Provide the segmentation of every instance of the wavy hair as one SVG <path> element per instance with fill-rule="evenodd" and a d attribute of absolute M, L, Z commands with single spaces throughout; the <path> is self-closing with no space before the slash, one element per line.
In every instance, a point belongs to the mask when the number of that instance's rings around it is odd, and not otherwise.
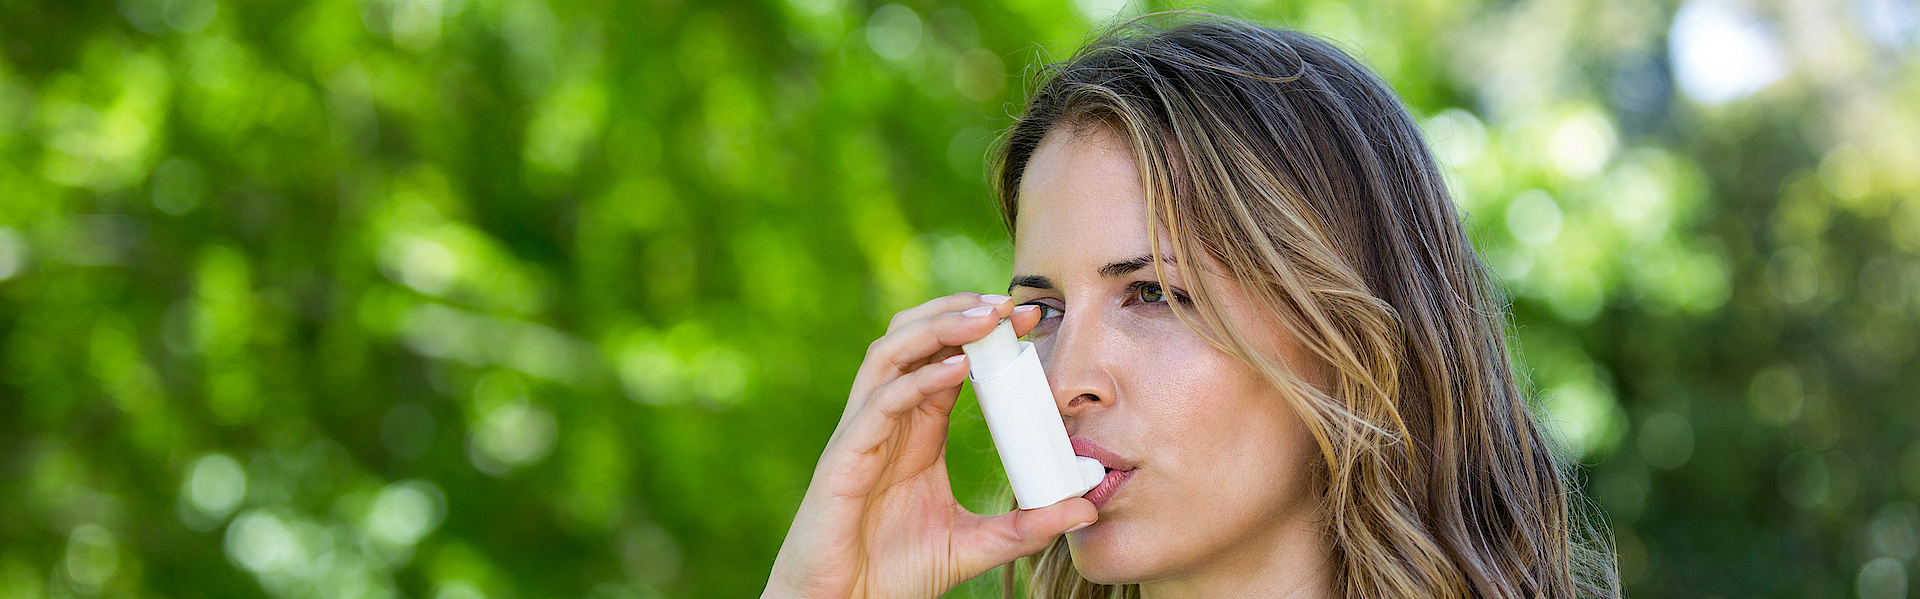
<path fill-rule="evenodd" d="M 1493 599 L 1619 597 L 1611 553 L 1585 514 L 1522 393 L 1507 351 L 1505 301 L 1470 244 L 1438 168 L 1413 118 L 1394 92 L 1362 64 L 1325 41 L 1303 33 L 1210 15 L 1160 12 L 1113 27 L 1065 61 L 1045 68 L 1021 115 L 1002 138 L 993 162 L 1000 211 L 1010 232 L 1015 227 L 1022 174 L 1043 138 L 1052 131 L 1109 127 L 1128 141 L 1144 187 L 1156 277 L 1177 267 L 1196 302 L 1179 317 L 1216 347 L 1246 361 L 1282 390 L 1318 444 L 1324 492 L 1317 515 L 1332 546 L 1338 590 L 1347 597 L 1469 597 Z M 1206 262 L 1204 255 L 1242 285 L 1268 318 L 1296 337 L 1329 379 L 1311 386 L 1227 320 L 1199 271 Z M 1023 572 L 1029 596 L 1049 598 L 1139 597 L 1139 585 L 1099 585 L 1077 575 L 1064 537 L 1004 574 L 1008 598 Z"/>

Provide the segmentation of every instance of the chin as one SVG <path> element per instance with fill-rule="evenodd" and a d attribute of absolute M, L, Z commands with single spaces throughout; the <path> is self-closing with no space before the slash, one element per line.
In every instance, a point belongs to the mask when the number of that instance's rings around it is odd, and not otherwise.
<path fill-rule="evenodd" d="M 1141 543 L 1140 532 L 1120 521 L 1102 521 L 1083 530 L 1068 534 L 1069 546 L 1074 567 L 1081 577 L 1093 583 L 1107 585 L 1130 584 L 1156 579 L 1151 572 L 1154 568 L 1148 561 L 1161 556 L 1147 543 Z"/>

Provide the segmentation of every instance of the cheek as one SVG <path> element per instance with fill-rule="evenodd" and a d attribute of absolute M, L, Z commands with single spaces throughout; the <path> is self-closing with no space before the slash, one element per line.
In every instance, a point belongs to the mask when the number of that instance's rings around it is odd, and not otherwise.
<path fill-rule="evenodd" d="M 1154 388 L 1137 395 L 1145 434 L 1152 439 L 1156 464 L 1167 460 L 1178 471 L 1202 474 L 1228 487 L 1238 480 L 1250 483 L 1272 482 L 1267 474 L 1300 469 L 1302 441 L 1309 437 L 1285 398 L 1252 367 L 1203 344 L 1196 348 L 1178 348 L 1148 372 Z"/>
<path fill-rule="evenodd" d="M 1165 480 L 1154 493 L 1156 503 L 1174 513 L 1213 513 L 1227 527 L 1256 526 L 1294 517 L 1314 499 L 1310 461 L 1315 456 L 1313 441 L 1287 400 L 1251 367 L 1204 344 L 1166 356 L 1152 371 L 1153 388 L 1139 395 L 1139 423 L 1157 476 Z"/>
<path fill-rule="evenodd" d="M 1103 424 L 1142 452 L 1142 473 L 1112 519 L 1075 539 L 1075 559 L 1084 572 L 1108 581 L 1151 580 L 1226 559 L 1241 547 L 1275 548 L 1273 536 L 1310 527 L 1319 498 L 1314 443 L 1286 398 L 1250 366 L 1213 348 L 1187 331 L 1160 333 L 1151 343 L 1129 344 L 1135 358 L 1119 369 L 1125 406 Z"/>

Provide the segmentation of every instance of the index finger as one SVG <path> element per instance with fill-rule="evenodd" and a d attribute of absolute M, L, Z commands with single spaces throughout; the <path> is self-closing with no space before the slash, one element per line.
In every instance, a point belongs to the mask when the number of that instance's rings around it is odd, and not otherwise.
<path fill-rule="evenodd" d="M 1039 324 L 1043 316 L 1043 311 L 1041 306 L 1030 304 L 1024 304 L 1015 307 L 1013 311 L 1007 317 L 1011 322 L 1016 337 L 1023 337 Z"/>
<path fill-rule="evenodd" d="M 877 386 L 913 370 L 947 348 L 956 348 L 984 337 L 1013 309 L 1008 303 L 974 306 L 964 311 L 940 313 L 927 318 L 912 321 L 878 339 L 872 344 L 857 376 L 856 389 L 861 388 L 861 380 Z"/>
<path fill-rule="evenodd" d="M 917 306 L 901 311 L 894 316 L 888 325 L 887 332 L 891 333 L 908 324 L 929 318 L 944 313 L 961 311 L 982 305 L 994 306 L 1011 300 L 1010 296 L 995 294 L 983 294 L 972 292 L 961 292 L 946 296 L 935 298 Z"/>

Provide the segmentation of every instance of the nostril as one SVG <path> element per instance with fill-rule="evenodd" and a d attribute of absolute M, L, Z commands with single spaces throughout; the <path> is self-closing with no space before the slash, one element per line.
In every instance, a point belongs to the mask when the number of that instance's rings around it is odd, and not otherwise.
<path fill-rule="evenodd" d="M 1082 394 L 1075 397 L 1069 401 L 1069 407 L 1074 407 L 1079 406 L 1085 403 L 1094 402 L 1099 402 L 1100 398 L 1091 394 Z"/>

